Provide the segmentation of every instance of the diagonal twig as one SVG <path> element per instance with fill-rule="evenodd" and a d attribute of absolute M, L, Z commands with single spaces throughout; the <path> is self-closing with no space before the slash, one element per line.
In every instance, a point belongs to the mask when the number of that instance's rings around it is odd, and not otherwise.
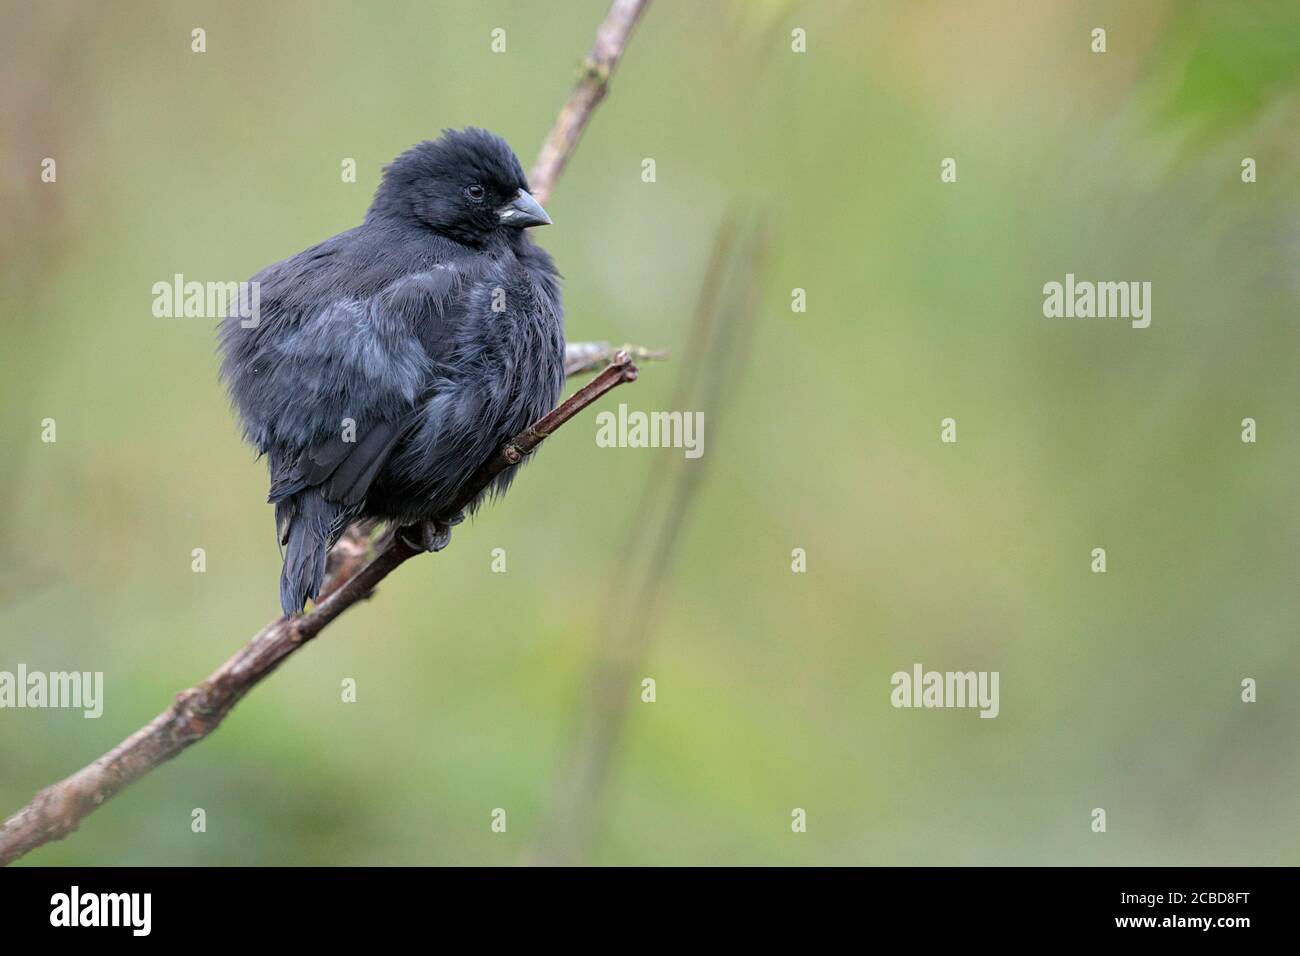
<path fill-rule="evenodd" d="M 572 93 L 557 117 L 529 175 L 529 186 L 539 202 L 546 204 L 556 180 L 571 156 L 593 112 L 606 95 L 612 76 L 635 26 L 650 0 L 614 0 L 604 21 L 598 29 L 594 45 L 584 61 L 579 79 Z"/>
<path fill-rule="evenodd" d="M 398 535 L 391 535 L 376 557 L 323 598 L 312 611 L 300 617 L 283 617 L 266 627 L 200 684 L 179 694 L 166 710 L 103 756 L 68 777 L 38 792 L 31 802 L 0 825 L 0 865 L 5 865 L 44 843 L 61 838 L 76 830 L 82 819 L 139 778 L 213 732 L 233 707 L 256 685 L 342 613 L 367 596 L 391 572 L 418 553 Z M 503 446 L 477 473 L 444 517 L 454 516 L 505 470 L 518 464 L 554 431 L 613 388 L 636 379 L 638 370 L 626 353 L 619 353 L 608 367 L 559 406 Z"/>

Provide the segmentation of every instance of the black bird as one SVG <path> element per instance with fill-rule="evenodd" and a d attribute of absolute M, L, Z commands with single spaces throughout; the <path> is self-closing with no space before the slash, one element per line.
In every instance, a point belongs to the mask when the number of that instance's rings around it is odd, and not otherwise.
<path fill-rule="evenodd" d="M 284 555 L 280 592 L 284 613 L 297 614 L 320 591 L 329 549 L 353 520 L 366 517 L 392 521 L 410 544 L 433 551 L 444 547 L 456 520 L 440 521 L 478 468 L 505 442 L 554 407 L 563 387 L 564 342 L 559 276 L 549 255 L 531 241 L 524 228 L 551 222 L 531 193 L 517 157 L 502 138 L 472 127 L 412 147 L 387 166 L 364 223 L 259 272 L 260 314 L 246 319 L 232 313 L 219 328 L 223 375 L 247 439 L 268 461 L 277 526 Z M 515 469 L 508 469 L 485 494 L 505 491 Z"/>

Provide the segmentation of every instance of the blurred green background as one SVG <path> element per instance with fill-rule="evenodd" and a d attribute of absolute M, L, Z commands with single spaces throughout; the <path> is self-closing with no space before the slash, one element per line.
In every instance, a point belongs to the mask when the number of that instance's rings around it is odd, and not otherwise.
<path fill-rule="evenodd" d="M 714 233 L 729 206 L 766 209 L 774 229 L 748 366 L 706 439 L 703 474 L 626 697 L 626 721 L 581 860 L 602 864 L 1297 864 L 1300 827 L 1297 350 L 1300 5 L 1289 3 L 654 2 L 548 208 L 557 225 L 537 233 L 565 275 L 568 335 L 678 349 L 602 407 L 668 408 Z M 109 748 L 206 675 L 275 614 L 278 561 L 263 465 L 240 442 L 216 373 L 212 320 L 153 318 L 151 284 L 172 277 L 237 281 L 361 220 L 384 162 L 445 126 L 482 125 L 505 136 L 530 166 L 607 4 L 344 2 L 4 3 L 0 38 L 0 292 L 5 338 L 0 536 L 0 669 L 104 670 L 107 702 L 99 721 L 60 710 L 0 710 L 0 815 Z M 639 497 L 667 450 L 599 449 L 592 410 L 554 436 L 505 499 L 456 531 L 449 551 L 409 563 L 242 702 L 216 733 L 97 811 L 74 836 L 31 853 L 27 864 L 505 864 L 527 859 L 553 806 L 611 617 L 611 578 L 636 523 Z M 918 662 L 931 669 L 1000 671 L 1001 715 L 891 708 L 889 676 Z M 1152 281 L 1153 324 L 1043 318 L 1041 287 L 1065 277 Z M 959 443 L 940 444 L 939 421 L 957 419 Z M 1108 573 L 1089 572 L 1091 548 L 1107 548 Z M 658 702 L 640 703 L 641 676 L 657 679 Z M 1242 678 L 1259 680 L 1259 703 L 1240 702 Z M 1106 808 L 1108 833 L 1090 832 L 1091 808 Z M 1245 416 L 1258 420 L 1258 444 L 1239 441 Z M 958 182 L 939 182 L 942 158 L 957 159 Z M 808 833 L 791 833 L 793 807 L 808 811 Z M 207 30 L 207 53 L 190 53 L 192 28 Z M 1107 53 L 1089 51 L 1095 26 L 1107 28 Z M 57 158 L 57 183 L 39 181 L 45 156 Z M 1258 161 L 1258 183 L 1240 182 L 1245 156 Z M 506 549 L 508 573 L 491 573 L 492 549 Z M 807 573 L 790 572 L 794 547 L 807 549 Z M 791 52 L 791 29 L 807 30 L 807 53 Z M 792 288 L 807 289 L 807 312 L 791 312 Z M 40 442 L 45 417 L 57 420 L 57 444 Z M 346 157 L 357 159 L 358 183 L 340 182 Z M 343 679 L 357 680 L 357 703 L 340 701 Z M 194 807 L 207 811 L 207 833 L 190 831 Z M 506 834 L 488 827 L 496 807 L 508 811 Z M 507 30 L 507 53 L 489 49 L 495 27 Z M 207 573 L 190 571 L 195 547 L 207 550 Z M 644 157 L 656 159 L 657 182 L 641 182 Z"/>

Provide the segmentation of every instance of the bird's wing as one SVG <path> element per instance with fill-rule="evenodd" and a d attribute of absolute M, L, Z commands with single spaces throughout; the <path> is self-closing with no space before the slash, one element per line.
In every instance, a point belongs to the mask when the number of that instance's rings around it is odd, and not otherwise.
<path fill-rule="evenodd" d="M 411 423 L 410 414 L 396 421 L 382 420 L 375 423 L 358 439 L 349 442 L 340 435 L 308 447 L 295 457 L 291 456 L 274 472 L 268 502 L 276 503 L 308 487 L 319 487 L 325 500 L 349 506 L 360 504 L 386 460 Z"/>
<path fill-rule="evenodd" d="M 271 296 L 263 295 L 261 318 L 255 328 L 246 329 L 229 318 L 222 330 L 223 370 L 250 441 L 270 457 L 272 476 L 270 501 L 277 502 L 308 487 L 319 487 L 326 499 L 350 506 L 362 503 L 370 486 L 413 420 L 413 408 L 428 386 L 438 343 L 448 335 L 449 306 L 464 284 L 455 268 L 436 267 L 397 279 L 370 296 L 341 296 L 318 308 L 294 305 L 288 295 L 276 297 L 276 285 L 292 293 L 305 277 L 300 270 L 288 270 L 293 278 L 270 274 Z"/>

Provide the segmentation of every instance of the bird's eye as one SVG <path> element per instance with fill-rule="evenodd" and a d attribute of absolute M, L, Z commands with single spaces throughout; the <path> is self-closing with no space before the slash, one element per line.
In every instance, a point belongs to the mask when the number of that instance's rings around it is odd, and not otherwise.
<path fill-rule="evenodd" d="M 466 195 L 473 201 L 478 202 L 484 199 L 486 192 L 484 187 L 476 182 L 466 187 Z"/>

